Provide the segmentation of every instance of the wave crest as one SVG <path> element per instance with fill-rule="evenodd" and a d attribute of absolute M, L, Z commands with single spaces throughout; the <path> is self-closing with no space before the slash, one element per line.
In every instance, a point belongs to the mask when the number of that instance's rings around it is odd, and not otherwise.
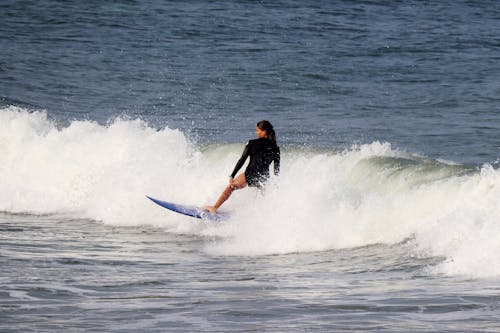
<path fill-rule="evenodd" d="M 61 129 L 47 118 L 46 113 L 10 107 L 0 110 L 0 172 L 3 177 L 0 187 L 0 211 L 13 213 L 52 214 L 66 214 L 73 217 L 93 219 L 116 225 L 150 224 L 162 227 L 172 232 L 188 232 L 217 237 L 218 241 L 207 243 L 206 250 L 211 253 L 229 255 L 254 255 L 337 249 L 379 243 L 392 244 L 414 238 L 416 255 L 443 256 L 445 261 L 430 270 L 438 274 L 481 276 L 500 276 L 499 242 L 500 228 L 500 206 L 497 202 L 500 195 L 500 172 L 487 164 L 480 170 L 452 163 L 433 160 L 395 149 L 388 143 L 375 142 L 338 152 L 297 149 L 282 147 L 282 171 L 279 177 L 272 178 L 264 193 L 250 188 L 236 192 L 222 209 L 233 213 L 230 222 L 220 225 L 188 223 L 185 217 L 169 213 L 153 205 L 144 198 L 146 194 L 176 202 L 201 205 L 213 202 L 227 183 L 226 175 L 231 171 L 243 148 L 243 144 L 199 146 L 192 142 L 179 130 L 166 128 L 160 130 L 149 127 L 144 121 L 116 119 L 105 126 L 89 121 L 74 121 Z"/>

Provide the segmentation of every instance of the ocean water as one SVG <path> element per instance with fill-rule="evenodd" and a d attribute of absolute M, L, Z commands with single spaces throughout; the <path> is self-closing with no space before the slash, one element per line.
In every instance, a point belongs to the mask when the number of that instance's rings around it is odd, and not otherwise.
<path fill-rule="evenodd" d="M 112 1 L 1 1 L 0 7 L 0 332 L 500 332 L 500 170 L 500 78 L 500 2 L 493 1 Z M 255 122 L 266 118 L 275 125 L 282 154 L 280 176 L 271 178 L 264 191 L 247 188 L 236 192 L 221 208 L 231 219 L 222 223 L 195 220 L 168 212 L 152 204 L 145 195 L 187 204 L 205 205 L 215 202 L 247 141 L 254 137 Z"/>

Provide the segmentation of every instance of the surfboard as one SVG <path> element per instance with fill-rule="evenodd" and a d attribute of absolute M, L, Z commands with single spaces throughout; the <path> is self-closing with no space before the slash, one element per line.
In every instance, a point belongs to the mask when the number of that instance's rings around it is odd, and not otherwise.
<path fill-rule="evenodd" d="M 173 203 L 161 200 L 149 196 L 145 196 L 149 199 L 158 205 L 171 211 L 184 215 L 200 219 L 218 222 L 225 220 L 229 217 L 225 214 L 217 213 L 213 214 L 207 211 L 200 207 Z"/>

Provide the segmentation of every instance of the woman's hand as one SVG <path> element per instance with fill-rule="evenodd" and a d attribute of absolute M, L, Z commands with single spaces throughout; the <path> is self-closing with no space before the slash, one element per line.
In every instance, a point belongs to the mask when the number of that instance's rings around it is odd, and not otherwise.
<path fill-rule="evenodd" d="M 247 186 L 245 174 L 243 173 L 234 178 L 234 179 L 230 177 L 229 182 L 229 187 L 234 190 L 235 189 L 240 189 L 245 187 L 246 186 Z"/>

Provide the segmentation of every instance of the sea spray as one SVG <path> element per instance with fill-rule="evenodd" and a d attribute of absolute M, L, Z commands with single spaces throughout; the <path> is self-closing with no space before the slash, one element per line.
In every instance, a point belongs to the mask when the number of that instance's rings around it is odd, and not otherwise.
<path fill-rule="evenodd" d="M 451 275 L 462 275 L 472 277 L 487 277 L 500 275 L 500 259 L 498 255 L 500 248 L 500 206 L 497 201 L 500 196 L 500 173 L 489 165 L 485 165 L 478 174 L 471 175 L 453 183 L 453 195 L 441 201 L 440 214 L 428 224 L 422 226 L 415 232 L 416 242 L 420 248 L 433 255 L 440 255 L 446 257 L 445 261 L 440 265 L 432 269 L 433 272 Z"/>
<path fill-rule="evenodd" d="M 41 214 L 54 213 L 72 213 L 75 217 L 99 220 L 105 223 L 123 225 L 160 222 L 163 217 L 160 212 L 152 210 L 144 195 L 148 194 L 168 197 L 174 200 L 201 200 L 206 191 L 193 191 L 197 174 L 192 168 L 202 161 L 200 154 L 180 131 L 166 128 L 161 130 L 150 128 L 143 121 L 117 119 L 106 126 L 88 121 L 74 121 L 68 127 L 58 128 L 41 112 L 30 113 L 12 107 L 0 112 L 0 130 L 2 134 L 0 171 L 3 175 L 0 211 Z M 203 182 L 196 183 L 203 188 Z"/>

